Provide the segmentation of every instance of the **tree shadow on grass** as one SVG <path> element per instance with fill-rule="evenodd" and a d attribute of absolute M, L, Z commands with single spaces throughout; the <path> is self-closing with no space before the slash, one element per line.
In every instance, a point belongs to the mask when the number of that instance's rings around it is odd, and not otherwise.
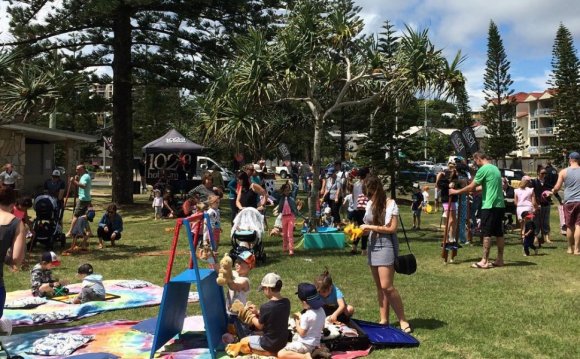
<path fill-rule="evenodd" d="M 526 261 L 514 261 L 510 260 L 505 262 L 504 267 L 529 266 L 533 266 L 537 265 L 537 263 Z M 478 257 L 474 258 L 464 259 L 460 261 L 456 261 L 455 263 L 462 264 L 476 263 L 480 261 L 482 257 Z M 491 259 L 489 261 L 493 262 Z"/>
<path fill-rule="evenodd" d="M 431 318 L 416 318 L 409 320 L 409 321 L 411 325 L 414 329 L 428 329 L 432 330 L 440 328 L 447 326 L 447 323 L 443 321 L 437 319 Z"/>

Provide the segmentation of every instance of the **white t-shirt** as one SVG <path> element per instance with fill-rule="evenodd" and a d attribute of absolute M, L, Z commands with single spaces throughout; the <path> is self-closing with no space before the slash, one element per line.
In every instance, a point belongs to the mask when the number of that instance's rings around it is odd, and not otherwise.
<path fill-rule="evenodd" d="M 226 300 L 227 308 L 230 308 L 233 302 L 237 299 L 245 305 L 248 300 L 248 296 L 250 292 L 250 282 L 248 277 L 234 276 L 234 283 L 238 284 L 242 284 L 247 283 L 248 291 L 235 291 L 229 288 L 226 296 Z"/>
<path fill-rule="evenodd" d="M 356 203 L 353 199 L 353 194 L 348 194 L 344 199 L 343 203 L 348 205 L 347 210 L 348 212 L 352 212 L 356 210 Z"/>
<path fill-rule="evenodd" d="M 423 191 L 422 194 L 424 199 L 424 203 L 428 203 L 429 202 L 429 198 L 430 196 L 428 191 Z"/>
<path fill-rule="evenodd" d="M 398 216 L 399 214 L 398 206 L 394 200 L 390 200 L 387 205 L 385 216 L 385 220 L 384 225 L 388 225 L 390 223 L 392 216 Z M 365 224 L 372 224 L 373 220 L 372 207 L 372 200 L 369 200 L 367 204 L 366 211 L 363 220 Z"/>
<path fill-rule="evenodd" d="M 319 308 L 315 310 L 309 308 L 305 313 L 301 315 L 300 322 L 300 327 L 306 329 L 305 337 L 301 337 L 297 340 L 304 344 L 314 347 L 319 347 L 322 333 L 325 323 L 326 316 L 323 308 Z"/>

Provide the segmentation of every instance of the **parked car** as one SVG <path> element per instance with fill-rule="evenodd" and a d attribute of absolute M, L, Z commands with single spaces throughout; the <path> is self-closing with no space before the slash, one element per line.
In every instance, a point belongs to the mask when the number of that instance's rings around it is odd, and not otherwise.
<path fill-rule="evenodd" d="M 431 170 L 427 167 L 423 166 L 412 165 L 410 168 L 399 171 L 399 179 L 409 181 L 422 181 L 432 183 L 434 183 L 436 178 L 436 174 Z"/>
<path fill-rule="evenodd" d="M 502 177 L 506 177 L 510 182 L 513 180 L 520 181 L 525 174 L 522 169 L 500 169 L 500 172 Z"/>
<path fill-rule="evenodd" d="M 437 163 L 432 167 L 432 171 L 436 174 L 437 174 L 440 172 L 444 171 L 448 169 L 448 167 L 446 163 Z"/>
<path fill-rule="evenodd" d="M 414 165 L 428 167 L 426 168 L 432 169 L 435 164 L 431 161 L 417 161 L 413 162 Z"/>

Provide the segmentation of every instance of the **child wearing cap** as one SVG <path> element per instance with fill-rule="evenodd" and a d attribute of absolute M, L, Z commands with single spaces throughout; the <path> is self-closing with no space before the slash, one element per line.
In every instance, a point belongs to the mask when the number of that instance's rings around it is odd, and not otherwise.
<path fill-rule="evenodd" d="M 332 216 L 332 212 L 331 208 L 328 206 L 324 208 L 323 215 L 321 219 L 321 226 L 324 227 L 334 227 L 334 217 Z"/>
<path fill-rule="evenodd" d="M 354 309 L 352 305 L 347 305 L 342 292 L 338 287 L 333 284 L 333 280 L 327 268 L 325 268 L 324 272 L 317 277 L 314 282 L 323 302 L 323 308 L 327 317 L 329 322 L 333 323 L 338 321 L 343 323 L 347 323 L 354 313 Z"/>
<path fill-rule="evenodd" d="M 226 296 L 227 305 L 228 309 L 236 299 L 245 305 L 248 300 L 248 296 L 250 292 L 250 282 L 248 276 L 250 272 L 255 266 L 255 256 L 249 251 L 244 250 L 236 256 L 234 263 L 234 280 L 228 283 L 228 292 Z"/>
<path fill-rule="evenodd" d="M 522 214 L 523 227 L 522 234 L 522 240 L 524 251 L 524 256 L 529 256 L 530 254 L 529 250 L 530 248 L 534 250 L 534 254 L 537 255 L 539 250 L 535 247 L 534 243 L 536 227 L 534 220 L 533 222 L 534 217 L 533 213 L 525 210 Z"/>
<path fill-rule="evenodd" d="M 89 223 L 93 221 L 95 216 L 95 211 L 91 208 L 89 208 L 86 213 L 78 218 L 74 226 L 71 231 L 72 239 L 72 244 L 70 250 L 64 252 L 67 254 L 72 252 L 83 251 L 88 251 L 88 239 L 92 234 L 91 229 Z M 78 243 L 79 239 L 81 242 L 79 247 Z"/>
<path fill-rule="evenodd" d="M 268 273 L 263 277 L 259 289 L 269 300 L 259 307 L 259 311 L 254 309 L 256 316 L 252 320 L 253 326 L 258 330 L 262 331 L 262 335 L 253 335 L 243 338 L 241 342 L 247 342 L 252 352 L 256 351 L 261 352 L 268 352 L 273 355 L 277 353 L 286 346 L 288 337 L 288 320 L 290 313 L 291 304 L 288 298 L 283 297 L 280 292 L 282 287 L 282 281 L 280 276 L 274 273 Z"/>
<path fill-rule="evenodd" d="M 105 301 L 105 289 L 101 279 L 103 279 L 102 275 L 94 274 L 93 268 L 91 264 L 85 263 L 78 267 L 77 271 L 77 275 L 82 281 L 81 291 L 78 296 L 73 299 L 72 304 L 79 304 L 88 302 L 93 301 Z"/>
<path fill-rule="evenodd" d="M 285 346 L 282 350 L 278 352 L 278 358 L 283 359 L 309 359 L 314 357 L 313 352 L 320 344 L 322 333 L 325 323 L 325 315 L 323 307 L 323 301 L 314 285 L 309 283 L 299 283 L 297 294 L 302 303 L 302 307 L 306 310 L 302 315 L 294 317 L 296 326 L 296 330 L 299 336 Z M 315 357 L 322 357 L 319 354 Z M 327 357 L 331 357 L 329 352 Z"/>
<path fill-rule="evenodd" d="M 50 250 L 42 253 L 39 263 L 35 265 L 31 271 L 31 290 L 33 296 L 50 297 L 54 295 L 54 288 L 57 288 L 67 284 L 65 282 L 52 277 L 52 268 L 59 266 L 60 262 L 56 254 Z"/>

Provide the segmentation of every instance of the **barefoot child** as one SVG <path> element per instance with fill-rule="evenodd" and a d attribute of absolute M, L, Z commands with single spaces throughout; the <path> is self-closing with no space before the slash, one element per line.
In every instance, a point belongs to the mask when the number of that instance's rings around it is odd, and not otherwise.
<path fill-rule="evenodd" d="M 315 286 L 309 283 L 299 283 L 297 294 L 301 302 L 302 308 L 306 310 L 303 314 L 294 317 L 295 321 L 296 330 L 299 335 L 297 339 L 289 343 L 279 352 L 277 357 L 281 359 L 310 359 L 316 355 L 312 352 L 320 346 L 320 342 L 325 322 L 325 313 L 322 307 L 323 302 Z M 328 353 L 328 359 L 331 353 Z"/>
<path fill-rule="evenodd" d="M 76 222 L 75 225 L 71 231 L 72 239 L 72 244 L 70 250 L 66 251 L 66 253 L 81 251 L 88 251 L 88 239 L 92 234 L 89 222 L 92 222 L 95 216 L 95 210 L 89 209 L 86 214 L 79 217 Z"/>
<path fill-rule="evenodd" d="M 163 198 L 159 189 L 154 189 L 154 196 L 152 204 L 152 206 L 154 209 L 154 220 L 158 220 L 162 218 Z"/>
<path fill-rule="evenodd" d="M 327 268 L 326 268 L 324 272 L 315 279 L 314 283 L 324 303 L 323 307 L 327 316 L 327 320 L 332 323 L 337 322 L 348 323 L 354 312 L 353 306 L 346 304 L 344 297 L 339 288 L 335 286 Z"/>
<path fill-rule="evenodd" d="M 77 271 L 77 275 L 82 281 L 82 287 L 81 291 L 75 299 L 73 299 L 73 304 L 79 304 L 88 302 L 93 301 L 105 301 L 105 289 L 102 282 L 102 276 L 98 274 L 94 274 L 93 268 L 91 264 L 86 263 L 78 267 Z"/>

